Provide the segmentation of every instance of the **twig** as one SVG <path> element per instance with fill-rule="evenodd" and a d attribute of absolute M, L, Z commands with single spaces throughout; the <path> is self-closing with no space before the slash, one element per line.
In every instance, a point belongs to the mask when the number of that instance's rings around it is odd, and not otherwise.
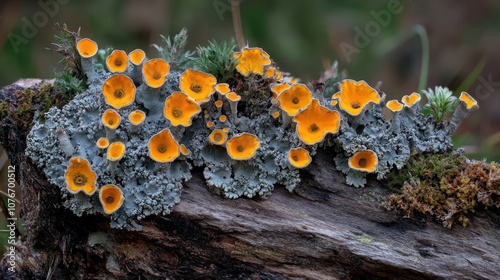
<path fill-rule="evenodd" d="M 245 47 L 245 43 L 242 29 L 240 12 L 239 5 L 239 0 L 231 0 L 232 11 L 233 19 L 233 23 L 237 40 L 240 49 L 244 48 Z"/>

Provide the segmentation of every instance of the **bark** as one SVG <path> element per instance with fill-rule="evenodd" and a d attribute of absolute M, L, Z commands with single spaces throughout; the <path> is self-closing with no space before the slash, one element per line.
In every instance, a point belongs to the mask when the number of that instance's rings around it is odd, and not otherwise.
<path fill-rule="evenodd" d="M 16 177 L 21 188 L 21 214 L 28 234 L 16 244 L 16 273 L 7 272 L 8 265 L 5 258 L 0 265 L 0 279 L 402 279 L 500 279 L 500 212 L 496 210 L 476 212 L 467 228 L 456 226 L 447 230 L 436 222 L 424 216 L 408 219 L 383 209 L 380 205 L 382 198 L 389 194 L 381 182 L 370 178 L 366 188 L 359 189 L 345 185 L 345 177 L 334 168 L 332 152 L 320 151 L 309 167 L 301 171 L 302 181 L 294 193 L 290 193 L 280 186 L 276 186 L 272 195 L 265 198 L 228 200 L 210 193 L 204 182 L 201 169 L 194 169 L 192 179 L 185 184 L 180 202 L 169 216 L 152 216 L 141 221 L 144 230 L 138 232 L 110 229 L 106 217 L 94 215 L 77 216 L 62 206 L 60 188 L 49 183 L 40 169 L 24 154 L 26 133 L 8 117 L 0 121 L 0 144 L 5 147 L 12 162 L 16 167 Z M 0 99 L 13 98 L 12 92 L 31 84 L 7 86 L 0 91 Z"/>

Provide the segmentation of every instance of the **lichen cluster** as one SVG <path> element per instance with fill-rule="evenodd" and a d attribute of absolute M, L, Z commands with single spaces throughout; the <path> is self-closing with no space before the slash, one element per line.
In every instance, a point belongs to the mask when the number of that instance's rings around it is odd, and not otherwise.
<path fill-rule="evenodd" d="M 347 176 L 347 183 L 358 187 L 366 184 L 365 175 L 372 172 L 382 179 L 392 168 L 402 168 L 412 153 L 442 153 L 452 150 L 450 134 L 454 130 L 435 123 L 432 116 L 424 117 L 418 104 L 421 96 L 416 93 L 403 97 L 402 102 L 393 101 L 386 103 L 393 116 L 388 122 L 382 112 L 386 106 L 384 93 L 371 87 L 365 82 L 339 79 L 336 75 L 325 82 L 326 87 L 308 87 L 292 77 L 285 77 L 266 52 L 259 48 L 244 48 L 207 66 L 206 62 L 214 59 L 213 48 L 199 48 L 200 57 L 197 61 L 208 67 L 189 68 L 186 55 L 163 51 L 164 57 L 182 57 L 182 64 L 158 58 L 148 60 L 144 51 L 135 50 L 128 54 L 116 49 L 106 59 L 107 70 L 94 67 L 91 59 L 98 51 L 97 44 L 89 39 L 80 39 L 76 45 L 81 56 L 81 65 L 89 88 L 60 109 L 52 108 L 45 116 L 45 123 L 36 122 L 28 137 L 27 154 L 44 169 L 50 181 L 61 187 L 66 198 L 66 206 L 79 215 L 85 212 L 111 214 L 111 226 L 140 229 L 136 221 L 148 215 L 169 213 L 180 198 L 182 182 L 189 179 L 192 165 L 201 166 L 208 186 L 215 192 L 229 198 L 264 196 L 270 194 L 276 184 L 280 184 L 292 191 L 300 181 L 298 169 L 308 166 L 318 147 L 336 150 L 335 163 Z M 473 108 L 466 103 L 455 119 L 463 118 Z M 467 100 L 474 100 L 464 93 Z M 223 47 L 225 53 L 231 48 Z"/>

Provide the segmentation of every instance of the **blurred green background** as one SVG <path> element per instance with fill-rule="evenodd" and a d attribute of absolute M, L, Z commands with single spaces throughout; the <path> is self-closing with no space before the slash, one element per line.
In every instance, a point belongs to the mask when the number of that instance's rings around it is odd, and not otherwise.
<path fill-rule="evenodd" d="M 263 47 L 279 65 L 281 70 L 288 72 L 306 82 L 319 78 L 322 71 L 335 60 L 339 61 L 340 68 L 345 70 L 349 78 L 366 81 L 373 86 L 379 81 L 383 82 L 382 89 L 392 100 L 417 90 L 422 58 L 422 46 L 419 38 L 412 31 L 417 24 L 425 27 L 429 35 L 430 63 L 427 87 L 443 85 L 456 92 L 469 75 L 468 92 L 478 100 L 481 108 L 463 121 L 454 137 L 455 144 L 465 146 L 469 157 L 500 161 L 500 109 L 500 0 L 444 0 L 440 1 L 382 0 L 366 1 L 356 0 L 278 1 L 254 0 L 239 0 L 243 32 L 248 45 Z M 0 0 L 0 88 L 21 78 L 34 77 L 51 79 L 55 69 L 60 69 L 59 56 L 46 50 L 53 43 L 54 22 L 66 23 L 72 31 L 81 27 L 81 36 L 94 39 L 103 48 L 111 46 L 128 52 L 136 48 L 143 48 L 149 57 L 159 56 L 151 44 L 161 44 L 160 34 L 173 35 L 186 26 L 189 31 L 188 49 L 194 49 L 212 39 L 229 41 L 234 35 L 230 0 L 211 0 L 207 1 L 119 0 L 97 1 L 53 0 L 28 1 Z M 469 76 L 476 67 L 475 75 Z"/>
<path fill-rule="evenodd" d="M 416 24 L 423 25 L 429 34 L 430 61 L 428 87 L 447 86 L 455 92 L 483 58 L 486 63 L 467 85 L 469 93 L 478 99 L 481 108 L 462 123 L 455 137 L 456 144 L 465 145 L 470 157 L 500 161 L 499 109 L 500 96 L 500 0 L 445 0 L 441 1 L 381 0 L 372 1 L 348 0 L 285 1 L 239 0 L 244 36 L 249 45 L 263 47 L 279 65 L 281 69 L 307 82 L 317 78 L 329 63 L 338 60 L 341 69 L 345 70 L 349 78 L 366 81 L 373 86 L 379 81 L 383 82 L 382 90 L 392 99 L 417 90 L 421 62 L 422 48 L 420 40 L 412 31 Z M 0 63 L 1 67 L 0 88 L 24 77 L 52 78 L 60 56 L 45 49 L 53 43 L 53 22 L 66 23 L 72 31 L 80 27 L 82 36 L 92 38 L 103 48 L 111 46 L 128 52 L 136 48 L 143 48 L 149 57 L 159 56 L 151 44 L 162 44 L 159 34 L 174 35 L 183 27 L 189 28 L 188 48 L 193 49 L 213 38 L 219 41 L 234 38 L 234 33 L 230 0 L 211 0 L 207 1 L 119 0 L 96 1 L 56 0 L 23 1 L 1 0 L 0 5 Z"/>

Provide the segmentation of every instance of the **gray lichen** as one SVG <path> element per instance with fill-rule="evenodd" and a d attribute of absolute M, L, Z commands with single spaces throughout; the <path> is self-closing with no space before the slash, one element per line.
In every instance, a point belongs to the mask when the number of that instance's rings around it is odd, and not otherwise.
<path fill-rule="evenodd" d="M 290 153 L 291 149 L 301 148 L 312 157 L 318 147 L 335 150 L 334 164 L 346 175 L 346 183 L 360 188 L 365 185 L 367 172 L 374 172 L 380 180 L 393 168 L 401 169 L 413 153 L 448 153 L 453 147 L 450 135 L 454 129 L 448 129 L 441 123 L 436 123 L 432 116 L 424 117 L 418 104 L 409 105 L 393 116 L 393 123 L 386 121 L 383 111 L 386 95 L 373 89 L 363 82 L 358 83 L 338 77 L 336 69 L 324 82 L 327 87 L 311 92 L 305 85 L 287 86 L 296 89 L 300 87 L 300 94 L 289 98 L 287 102 L 302 105 L 289 116 L 280 98 L 286 95 L 273 94 L 272 88 L 284 81 L 275 68 L 271 75 L 264 74 L 271 66 L 269 56 L 257 47 L 251 51 L 261 51 L 261 61 L 266 65 L 248 72 L 243 58 L 237 68 L 242 75 L 235 76 L 230 89 L 241 98 L 237 104 L 226 97 L 224 93 L 212 94 L 208 101 L 197 103 L 201 112 L 194 113 L 189 126 L 173 126 L 166 113 L 165 102 L 173 93 L 191 88 L 195 95 L 205 86 L 216 88 L 214 85 L 197 82 L 179 85 L 186 72 L 169 72 L 162 87 L 154 88 L 138 79 L 138 70 L 147 64 L 129 65 L 127 75 L 133 75 L 136 90 L 133 103 L 114 110 L 121 116 L 121 124 L 111 132 L 102 122 L 103 113 L 109 108 L 103 93 L 103 84 L 114 74 L 88 66 L 89 59 L 84 59 L 90 89 L 78 95 L 61 109 L 53 108 L 45 115 L 45 123 L 36 123 L 28 136 L 26 153 L 42 168 L 51 182 L 60 187 L 66 206 L 78 215 L 85 213 L 105 213 L 97 195 L 73 194 L 69 192 L 65 175 L 71 157 L 79 157 L 89 162 L 91 170 L 97 174 L 96 185 L 98 189 L 106 185 L 116 185 L 123 191 L 124 204 L 110 216 L 112 227 L 137 230 L 141 228 L 137 221 L 149 215 L 168 214 L 180 199 L 183 181 L 191 179 L 191 163 L 202 168 L 207 184 L 214 192 L 229 198 L 268 196 L 278 183 L 292 192 L 300 181 L 299 171 L 291 162 L 294 158 Z M 153 159 L 149 142 L 154 135 L 166 130 L 179 145 L 184 145 L 189 152 L 179 149 L 183 154 L 170 160 Z M 249 157 L 235 158 L 227 142 L 246 133 L 258 140 Z M 118 161 L 110 163 L 105 150 L 97 147 L 96 141 L 106 136 L 110 143 L 119 141 L 125 144 L 125 155 Z M 302 113 L 310 135 L 320 132 L 308 143 L 299 132 L 300 122 L 294 117 Z M 138 126 L 132 125 L 127 117 L 136 110 L 144 112 L 147 118 Z M 373 155 L 369 162 L 363 158 L 353 165 L 349 161 L 361 151 L 368 151 Z M 209 137 L 216 129 L 226 134 L 225 141 L 215 142 Z M 348 98 L 353 111 L 339 105 L 342 98 Z M 454 119 L 454 127 L 466 114 L 463 108 Z M 172 108 L 172 116 L 177 117 L 183 114 L 181 108 Z M 326 116 L 335 120 L 333 126 L 331 119 L 326 125 L 319 116 Z M 189 103 L 198 100 L 188 93 L 184 92 Z M 371 99 L 361 99 L 354 94 L 371 95 Z M 340 89 L 345 90 L 344 97 L 332 93 Z M 167 147 L 159 145 L 158 152 L 164 154 Z M 241 144 L 235 149 L 241 152 L 245 149 Z M 304 104 L 300 100 L 318 100 Z M 367 163 L 372 164 L 373 169 L 364 168 Z M 342 89 L 344 81 L 351 84 Z M 245 48 L 238 56 L 244 57 Z M 349 92 L 354 86 L 361 87 Z"/>
<path fill-rule="evenodd" d="M 98 139 L 106 136 L 106 131 L 101 121 L 102 114 L 110 107 L 106 105 L 100 86 L 93 86 L 83 93 L 78 95 L 61 109 L 53 108 L 46 114 L 46 120 L 44 124 L 36 123 L 28 136 L 26 153 L 44 169 L 50 181 L 59 186 L 66 200 L 65 205 L 79 215 L 85 212 L 92 213 L 104 213 L 97 195 L 87 196 L 81 193 L 74 195 L 70 194 L 66 189 L 65 173 L 68 166 L 70 157 L 75 156 L 87 159 L 91 164 L 91 169 L 97 173 L 97 187 L 109 184 L 114 184 L 121 187 L 124 193 L 125 199 L 123 206 L 111 216 L 111 226 L 120 228 L 141 229 L 135 221 L 149 215 L 158 214 L 168 214 L 176 203 L 180 201 L 182 182 L 190 179 L 190 164 L 184 160 L 178 160 L 170 164 L 156 164 L 148 155 L 148 142 L 151 136 L 166 127 L 167 123 L 165 118 L 158 117 L 155 106 L 150 103 L 148 108 L 136 102 L 129 106 L 116 110 L 124 120 L 117 129 L 114 141 L 120 141 L 126 144 L 126 152 L 114 171 L 110 172 L 107 167 L 106 154 L 99 151 L 95 144 Z M 147 114 L 145 122 L 140 131 L 132 131 L 133 127 L 126 121 L 126 117 L 134 110 L 142 110 L 153 111 L 153 114 Z M 75 150 L 72 156 L 65 153 L 67 144 L 63 145 L 58 141 L 57 130 L 63 128 Z M 173 82 L 165 86 L 159 93 L 160 97 L 164 100 L 169 93 L 177 90 L 177 83 Z M 100 79 L 97 83 L 101 85 L 109 74 Z M 174 72 L 171 77 L 179 77 Z"/>

